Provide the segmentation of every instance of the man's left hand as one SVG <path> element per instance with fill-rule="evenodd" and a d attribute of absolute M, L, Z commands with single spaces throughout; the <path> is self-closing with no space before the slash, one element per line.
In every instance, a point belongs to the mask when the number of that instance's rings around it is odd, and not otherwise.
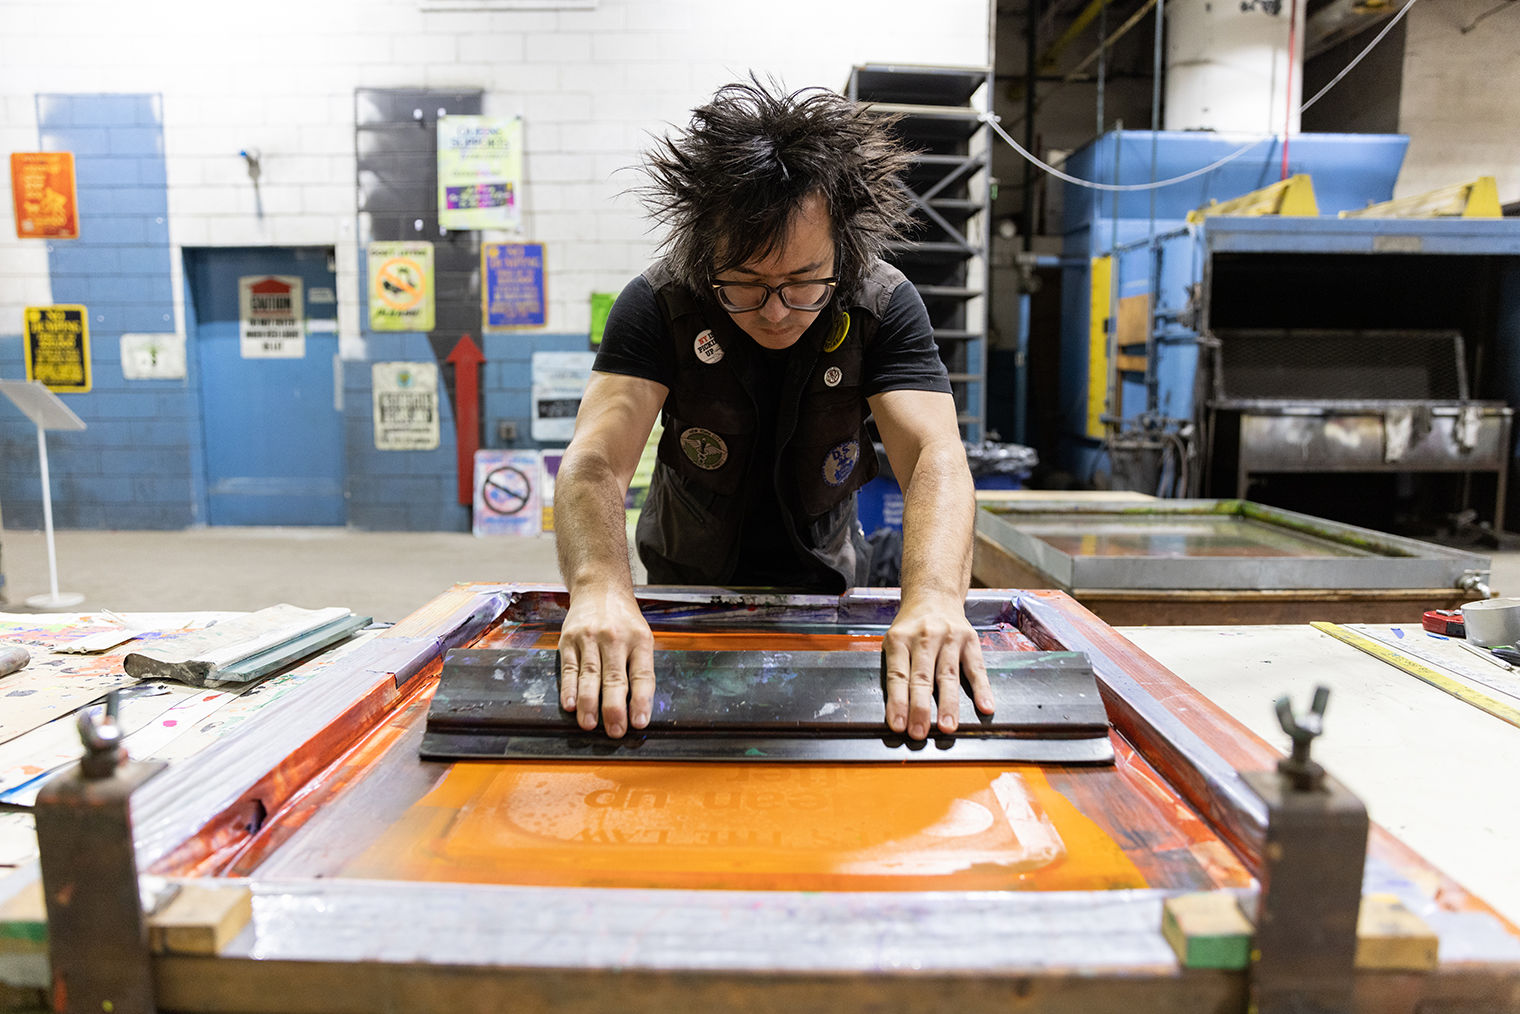
<path fill-rule="evenodd" d="M 991 715 L 994 706 L 978 636 L 965 615 L 963 602 L 955 599 L 937 600 L 925 603 L 905 603 L 884 637 L 883 648 L 886 676 L 886 717 L 889 728 L 914 740 L 926 739 L 936 721 L 936 689 L 938 698 L 937 730 L 952 734 L 957 728 L 960 709 L 960 682 L 964 675 L 978 711 Z"/>

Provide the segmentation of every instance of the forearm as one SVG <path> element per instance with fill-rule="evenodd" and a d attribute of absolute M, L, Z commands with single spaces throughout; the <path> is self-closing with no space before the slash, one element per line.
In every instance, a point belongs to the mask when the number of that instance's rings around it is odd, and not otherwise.
<path fill-rule="evenodd" d="M 592 453 L 568 453 L 556 480 L 555 493 L 556 548 L 561 575 L 572 596 L 578 591 L 625 589 L 632 593 L 632 583 L 626 532 L 625 485 L 610 464 Z"/>
<path fill-rule="evenodd" d="M 903 554 L 901 581 L 904 606 L 926 599 L 950 598 L 963 602 L 970 583 L 975 502 L 974 489 L 961 443 L 948 441 L 923 448 L 904 487 Z"/>

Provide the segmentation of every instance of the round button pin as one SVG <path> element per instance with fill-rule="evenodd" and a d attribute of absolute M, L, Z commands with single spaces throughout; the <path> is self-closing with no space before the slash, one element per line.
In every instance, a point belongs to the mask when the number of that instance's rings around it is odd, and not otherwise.
<path fill-rule="evenodd" d="M 701 361 L 707 364 L 716 364 L 724 358 L 724 351 L 711 330 L 707 329 L 698 334 L 694 343 L 694 347 L 696 354 Z"/>

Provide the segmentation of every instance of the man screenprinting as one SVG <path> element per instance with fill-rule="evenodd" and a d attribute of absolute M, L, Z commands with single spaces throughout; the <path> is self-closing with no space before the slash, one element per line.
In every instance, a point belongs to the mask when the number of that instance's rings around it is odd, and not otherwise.
<path fill-rule="evenodd" d="M 990 714 L 992 703 L 979 642 L 963 611 L 970 571 L 974 492 L 946 373 L 922 299 L 900 272 L 879 258 L 909 222 L 911 199 L 900 179 L 911 162 L 882 118 L 823 88 L 784 93 L 755 81 L 726 86 L 694 113 L 686 132 L 658 143 L 648 156 L 645 204 L 669 230 L 662 259 L 626 286 L 613 308 L 556 483 L 556 547 L 571 603 L 560 634 L 561 704 L 588 731 L 600 721 L 612 738 L 648 724 L 654 687 L 653 638 L 635 599 L 626 543 L 624 496 L 657 416 L 665 427 L 635 542 L 651 583 L 770 587 L 837 594 L 865 581 L 868 559 L 853 494 L 879 470 L 864 421 L 872 416 L 904 494 L 902 602 L 883 640 L 887 726 L 914 739 L 956 728 L 962 674 L 979 711 Z"/>

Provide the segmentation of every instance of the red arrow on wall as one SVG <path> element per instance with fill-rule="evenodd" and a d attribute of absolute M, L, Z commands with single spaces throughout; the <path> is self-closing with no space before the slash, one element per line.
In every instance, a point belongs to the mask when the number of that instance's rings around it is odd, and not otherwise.
<path fill-rule="evenodd" d="M 464 334 L 445 359 L 455 369 L 455 396 L 456 435 L 458 486 L 458 503 L 469 506 L 473 501 L 473 470 L 475 453 L 479 446 L 479 367 L 486 361 L 482 351 L 469 334 Z"/>

